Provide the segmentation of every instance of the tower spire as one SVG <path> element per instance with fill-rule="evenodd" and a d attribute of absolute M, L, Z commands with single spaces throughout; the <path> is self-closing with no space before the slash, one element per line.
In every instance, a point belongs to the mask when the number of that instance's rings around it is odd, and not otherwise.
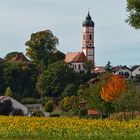
<path fill-rule="evenodd" d="M 86 57 L 87 61 L 91 61 L 93 64 L 94 66 L 94 22 L 93 22 L 89 12 L 88 10 L 88 13 L 86 17 L 84 22 L 83 23 L 83 45 L 82 50 L 84 53 Z"/>

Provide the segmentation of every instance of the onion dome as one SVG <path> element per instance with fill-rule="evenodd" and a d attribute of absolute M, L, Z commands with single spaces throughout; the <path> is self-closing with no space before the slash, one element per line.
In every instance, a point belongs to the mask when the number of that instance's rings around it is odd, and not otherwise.
<path fill-rule="evenodd" d="M 90 27 L 94 27 L 94 22 L 93 22 L 91 17 L 88 11 L 88 15 L 86 17 L 84 22 L 83 23 L 83 27 L 87 26 Z"/>

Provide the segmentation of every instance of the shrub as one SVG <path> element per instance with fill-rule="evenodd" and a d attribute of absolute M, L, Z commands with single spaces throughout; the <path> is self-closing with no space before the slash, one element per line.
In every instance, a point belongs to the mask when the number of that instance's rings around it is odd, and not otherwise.
<path fill-rule="evenodd" d="M 87 109 L 85 108 L 81 108 L 78 113 L 79 115 L 79 117 L 85 117 L 87 114 Z"/>
<path fill-rule="evenodd" d="M 39 117 L 43 117 L 44 115 L 45 114 L 41 111 L 34 111 L 32 115 L 33 116 Z"/>
<path fill-rule="evenodd" d="M 51 113 L 54 109 L 53 100 L 48 100 L 50 101 L 46 102 L 45 106 L 45 110 L 46 112 L 50 112 Z"/>

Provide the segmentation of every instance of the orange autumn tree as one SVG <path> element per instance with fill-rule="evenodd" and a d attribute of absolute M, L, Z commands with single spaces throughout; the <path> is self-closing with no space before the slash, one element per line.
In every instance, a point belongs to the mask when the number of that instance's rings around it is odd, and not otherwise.
<path fill-rule="evenodd" d="M 126 84 L 125 80 L 122 76 L 116 75 L 112 75 L 107 81 L 107 83 L 101 87 L 101 92 L 100 90 L 101 98 L 107 102 L 111 102 L 117 100 L 117 99 L 121 94 L 125 94 L 126 90 Z"/>

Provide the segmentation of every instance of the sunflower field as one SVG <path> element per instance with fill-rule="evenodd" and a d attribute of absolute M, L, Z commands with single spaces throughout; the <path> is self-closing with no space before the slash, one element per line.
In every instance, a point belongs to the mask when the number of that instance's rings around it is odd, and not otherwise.
<path fill-rule="evenodd" d="M 97 140 L 95 139 L 102 140 L 112 140 L 131 139 L 139 140 L 140 138 L 140 120 L 134 120 L 126 122 L 125 121 L 119 122 L 121 121 L 101 120 L 84 119 L 76 118 L 60 118 L 30 117 L 10 117 L 0 116 L 0 139 L 11 138 L 19 138 L 26 139 L 30 138 L 35 140 L 38 139 L 42 139 L 46 140 L 55 139 L 55 140 L 59 139 L 63 139 L 68 140 L 66 139 L 79 140 L 86 140 L 90 139 Z"/>

